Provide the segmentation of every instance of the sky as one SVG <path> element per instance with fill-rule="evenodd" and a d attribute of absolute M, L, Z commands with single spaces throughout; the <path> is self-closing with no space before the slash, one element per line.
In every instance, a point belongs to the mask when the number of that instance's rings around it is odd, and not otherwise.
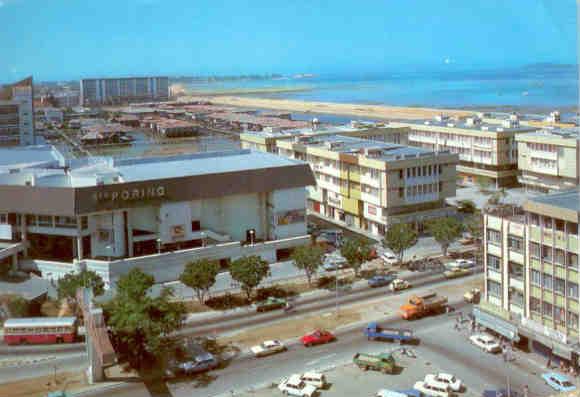
<path fill-rule="evenodd" d="M 38 80 L 61 80 L 88 77 L 159 74 L 166 75 L 228 75 L 282 73 L 348 74 L 375 73 L 425 67 L 503 68 L 539 62 L 576 63 L 576 2 L 572 0 L 289 0 L 0 0 L 0 82 L 9 82 L 32 74 Z"/>

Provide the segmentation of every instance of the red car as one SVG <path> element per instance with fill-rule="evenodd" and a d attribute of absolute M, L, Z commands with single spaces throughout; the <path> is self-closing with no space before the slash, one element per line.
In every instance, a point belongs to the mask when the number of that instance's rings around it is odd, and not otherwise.
<path fill-rule="evenodd" d="M 300 339 L 305 347 L 309 347 L 315 345 L 328 343 L 333 341 L 337 338 L 330 332 L 325 330 L 317 330 L 305 335 Z"/>

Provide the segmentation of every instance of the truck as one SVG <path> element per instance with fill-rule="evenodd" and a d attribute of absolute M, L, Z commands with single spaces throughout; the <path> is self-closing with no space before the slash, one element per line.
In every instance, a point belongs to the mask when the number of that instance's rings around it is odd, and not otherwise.
<path fill-rule="evenodd" d="M 431 314 L 436 314 L 444 312 L 448 301 L 446 296 L 438 296 L 436 292 L 432 292 L 421 295 L 414 295 L 409 298 L 408 303 L 400 307 L 400 312 L 402 319 L 409 320 L 421 318 Z"/>
<path fill-rule="evenodd" d="M 398 341 L 401 344 L 411 342 L 415 340 L 412 330 L 404 329 L 390 328 L 386 328 L 380 327 L 376 322 L 372 322 L 367 325 L 363 331 L 364 335 L 370 340 Z"/>
<path fill-rule="evenodd" d="M 376 355 L 364 353 L 356 353 L 353 359 L 354 364 L 365 371 L 370 369 L 382 372 L 386 374 L 393 374 L 397 368 L 395 360 L 391 353 L 383 353 Z"/>

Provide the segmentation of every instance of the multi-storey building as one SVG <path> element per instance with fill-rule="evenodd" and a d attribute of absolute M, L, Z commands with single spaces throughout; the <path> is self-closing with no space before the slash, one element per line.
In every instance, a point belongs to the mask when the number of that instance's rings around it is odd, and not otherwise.
<path fill-rule="evenodd" d="M 367 139 L 373 141 L 379 141 L 405 145 L 408 143 L 408 136 L 409 128 L 403 127 L 393 127 L 384 123 L 377 123 L 352 121 L 349 125 L 333 126 L 314 126 L 307 128 L 272 131 L 272 130 L 245 132 L 240 134 L 242 148 L 258 150 L 273 153 L 277 153 L 276 141 L 281 140 L 295 139 L 297 137 L 303 137 L 333 135 L 339 135 L 355 137 Z"/>
<path fill-rule="evenodd" d="M 520 134 L 516 136 L 518 147 L 518 168 L 520 172 L 518 180 L 528 191 L 550 192 L 569 189 L 579 185 L 579 159 L 580 153 L 579 145 L 580 135 L 577 129 L 546 129 L 535 133 Z"/>
<path fill-rule="evenodd" d="M 32 77 L 28 78 L 8 86 L 0 87 L 0 146 L 13 145 L 31 145 L 35 143 L 34 117 L 33 98 L 33 84 Z"/>
<path fill-rule="evenodd" d="M 445 199 L 455 195 L 455 168 L 458 160 L 457 155 L 443 151 L 439 152 L 400 145 L 336 135 L 326 136 L 296 137 L 290 140 L 278 140 L 276 143 L 279 155 L 308 162 L 315 173 L 317 186 L 309 189 L 309 210 L 336 223 L 364 230 L 378 237 L 382 236 L 391 223 L 409 223 L 422 230 L 424 220 L 445 216 L 453 212 L 445 204 Z"/>
<path fill-rule="evenodd" d="M 579 251 L 580 191 L 575 189 L 530 199 L 520 209 L 508 208 L 492 211 L 484 216 L 485 300 L 474 311 L 477 322 L 513 341 L 527 343 L 530 348 L 543 354 L 553 354 L 577 366 L 580 352 L 579 319 L 579 296 L 580 272 L 578 260 Z"/>
<path fill-rule="evenodd" d="M 80 82 L 80 103 L 82 106 L 101 105 L 108 105 L 126 103 L 133 101 L 141 101 L 156 100 L 161 101 L 168 100 L 169 96 L 169 84 L 168 77 L 131 77 L 127 78 L 82 79 Z"/>
<path fill-rule="evenodd" d="M 503 120 L 501 124 L 486 123 L 478 116 L 470 117 L 463 121 L 454 121 L 443 116 L 439 116 L 434 120 L 411 122 L 392 122 L 391 125 L 410 127 L 409 144 L 436 151 L 445 150 L 458 154 L 460 162 L 457 168 L 457 173 L 461 184 L 484 183 L 499 187 L 514 186 L 517 182 L 517 164 L 518 160 L 515 136 L 520 133 L 535 131 L 537 127 L 521 126 L 517 115 L 512 115 L 509 119 Z"/>

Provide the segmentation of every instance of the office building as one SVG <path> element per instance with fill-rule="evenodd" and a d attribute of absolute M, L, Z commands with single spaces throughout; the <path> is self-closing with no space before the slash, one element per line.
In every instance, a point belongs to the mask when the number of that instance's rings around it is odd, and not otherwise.
<path fill-rule="evenodd" d="M 2 87 L 0 87 L 0 146 L 23 145 L 31 145 L 35 143 L 34 117 L 33 94 L 33 83 L 32 76 L 16 83 Z"/>
<path fill-rule="evenodd" d="M 461 184 L 475 184 L 490 185 L 494 187 L 507 187 L 517 185 L 517 166 L 518 160 L 515 136 L 520 133 L 535 131 L 536 127 L 520 125 L 518 116 L 514 115 L 498 124 L 485 122 L 478 116 L 470 117 L 463 121 L 452 120 L 443 116 L 439 116 L 434 120 L 428 120 L 413 122 L 392 122 L 391 125 L 410 127 L 409 144 L 436 151 L 445 150 L 458 154 L 460 162 L 457 168 L 458 180 Z"/>
<path fill-rule="evenodd" d="M 136 267 L 153 274 L 158 282 L 177 280 L 186 262 L 201 258 L 217 259 L 225 268 L 230 260 L 246 255 L 258 255 L 271 262 L 287 256 L 293 247 L 309 242 L 306 230 L 306 186 L 316 184 L 308 164 L 265 153 L 243 150 L 163 157 L 123 159 L 102 158 L 64 159 L 55 149 L 31 148 L 26 151 L 0 152 L 0 239 L 9 242 L 10 251 L 0 249 L 0 259 L 26 270 L 37 270 L 45 278 L 57 279 L 70 272 L 85 268 L 98 272 L 108 284 L 113 284 L 119 276 Z"/>
<path fill-rule="evenodd" d="M 142 101 L 166 101 L 169 97 L 169 84 L 168 77 L 131 77 L 127 78 L 82 79 L 80 82 L 80 106 L 111 105 Z"/>
<path fill-rule="evenodd" d="M 575 189 L 530 199 L 520 208 L 498 208 L 484 215 L 485 300 L 475 309 L 475 317 L 479 323 L 514 342 L 522 344 L 546 356 L 553 354 L 577 367 L 579 352 L 579 271 L 578 262 L 579 246 L 578 223 L 580 219 L 580 191 Z"/>
<path fill-rule="evenodd" d="M 520 172 L 518 179 L 519 183 L 528 191 L 553 192 L 574 188 L 579 185 L 579 145 L 580 135 L 577 129 L 545 129 L 534 133 L 518 134 L 516 138 L 518 149 L 518 168 Z"/>
<path fill-rule="evenodd" d="M 445 203 L 446 198 L 455 196 L 455 168 L 458 161 L 457 155 L 443 151 L 437 153 L 429 150 L 382 142 L 337 135 L 304 137 L 300 136 L 290 140 L 277 140 L 278 155 L 308 162 L 316 176 L 316 187 L 309 188 L 308 207 L 311 212 L 335 223 L 359 229 L 380 238 L 392 223 L 409 223 L 421 232 L 425 220 L 451 215 L 452 211 Z"/>

